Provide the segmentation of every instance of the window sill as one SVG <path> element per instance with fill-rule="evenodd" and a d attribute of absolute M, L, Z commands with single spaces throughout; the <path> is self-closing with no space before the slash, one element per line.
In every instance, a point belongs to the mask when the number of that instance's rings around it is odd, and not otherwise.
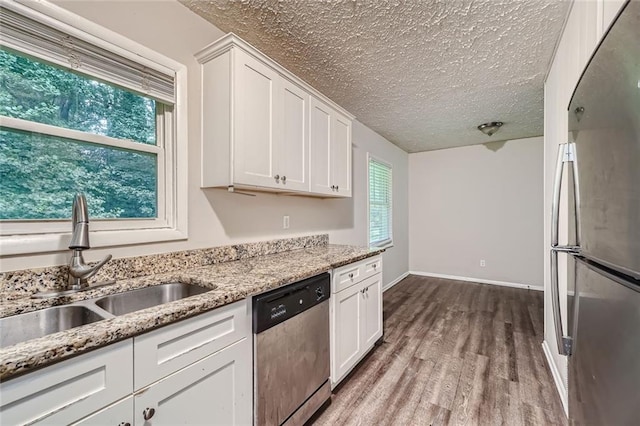
<path fill-rule="evenodd" d="M 393 241 L 389 241 L 391 242 L 386 242 L 381 244 L 373 245 L 369 245 L 370 248 L 388 249 L 394 247 Z"/>
<path fill-rule="evenodd" d="M 181 230 L 173 228 L 124 230 L 112 231 L 90 231 L 90 240 L 93 248 L 108 247 L 182 240 L 188 239 L 187 233 Z M 18 235 L 4 236 L 0 238 L 0 252 L 1 256 L 10 255 L 18 255 L 44 253 L 66 251 L 71 237 L 71 233 L 52 233 L 52 234 Z"/>

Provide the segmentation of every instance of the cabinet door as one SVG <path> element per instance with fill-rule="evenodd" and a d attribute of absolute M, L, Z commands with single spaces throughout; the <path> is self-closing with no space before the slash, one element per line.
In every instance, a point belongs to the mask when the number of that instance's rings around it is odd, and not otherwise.
<path fill-rule="evenodd" d="M 376 341 L 382 336 L 382 329 L 383 325 L 382 316 L 382 274 L 380 273 L 368 279 L 363 282 L 364 318 L 361 322 L 363 329 L 363 342 L 362 346 L 365 351 L 369 348 L 373 346 Z"/>
<path fill-rule="evenodd" d="M 333 184 L 331 181 L 331 119 L 333 110 L 323 103 L 311 96 L 310 101 L 310 134 L 309 138 L 310 148 L 310 174 L 311 192 L 330 195 L 334 195 L 332 188 Z"/>
<path fill-rule="evenodd" d="M 133 425 L 134 406 L 133 395 L 105 408 L 100 411 L 89 416 L 72 425 L 80 425 L 84 426 L 97 425 L 126 426 L 130 426 Z"/>
<path fill-rule="evenodd" d="M 164 425 L 171 426 L 179 424 L 200 425 L 250 425 L 253 419 L 252 408 L 252 350 L 251 341 L 246 338 L 183 369 L 136 393 L 134 403 L 134 413 L 135 425 L 155 426 Z"/>
<path fill-rule="evenodd" d="M 330 152 L 331 152 L 331 176 L 332 185 L 335 185 L 334 195 L 349 197 L 351 196 L 351 152 L 352 148 L 351 143 L 351 120 L 334 111 L 331 122 L 332 135 Z"/>
<path fill-rule="evenodd" d="M 261 62 L 239 49 L 234 49 L 234 129 L 233 146 L 234 182 L 247 185 L 254 185 L 277 188 L 279 185 L 274 178 L 276 174 L 274 160 L 278 155 L 276 146 L 277 132 L 276 119 L 279 107 L 277 94 L 280 77 L 276 72 Z"/>
<path fill-rule="evenodd" d="M 332 326 L 333 343 L 332 372 L 332 381 L 335 386 L 351 369 L 359 359 L 362 353 L 362 336 L 361 338 L 362 328 L 360 323 L 363 318 L 363 300 L 362 285 L 355 285 L 344 290 L 334 295 L 332 299 L 334 304 L 334 313 L 333 317 L 335 320 Z"/>
<path fill-rule="evenodd" d="M 282 134 L 278 141 L 278 154 L 275 171 L 280 177 L 280 183 L 283 189 L 305 191 L 309 191 L 308 154 L 308 141 L 309 133 L 308 129 L 309 95 L 299 87 L 285 79 L 281 79 L 282 102 L 281 125 Z"/>
<path fill-rule="evenodd" d="M 132 371 L 133 348 L 132 340 L 128 339 L 25 375 L 0 383 L 0 425 L 27 424 L 68 424 L 97 411 L 109 404 L 131 394 L 133 386 Z"/>

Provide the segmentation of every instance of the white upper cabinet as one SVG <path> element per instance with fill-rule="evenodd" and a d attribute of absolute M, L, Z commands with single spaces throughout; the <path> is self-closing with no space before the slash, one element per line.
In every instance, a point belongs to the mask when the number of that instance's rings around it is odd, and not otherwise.
<path fill-rule="evenodd" d="M 311 98 L 310 129 L 311 161 L 311 191 L 318 194 L 347 197 L 351 197 L 351 120 L 326 104 L 314 98 Z"/>
<path fill-rule="evenodd" d="M 330 147 L 331 155 L 331 173 L 336 195 L 347 197 L 351 197 L 351 133 L 352 135 L 351 121 L 346 117 L 336 112 L 332 118 L 332 138 Z"/>
<path fill-rule="evenodd" d="M 283 78 L 281 82 L 282 103 L 281 126 L 282 132 L 278 139 L 278 172 L 281 173 L 280 178 L 282 185 L 289 190 L 309 191 L 309 133 L 308 129 L 309 117 L 309 94 L 295 84 Z"/>
<path fill-rule="evenodd" d="M 228 187 L 279 192 L 293 192 L 319 196 L 351 196 L 351 115 L 266 56 L 234 35 L 229 34 L 196 55 L 202 67 L 202 187 Z M 314 115 L 314 105 L 321 105 L 326 115 L 326 123 Z M 315 153 L 321 153 L 319 158 L 315 158 Z"/>
<path fill-rule="evenodd" d="M 272 69 L 240 50 L 234 50 L 234 75 L 233 88 L 235 92 L 234 101 L 234 124 L 235 143 L 233 143 L 233 156 L 234 160 L 233 177 L 234 183 L 259 186 L 276 187 L 277 183 L 274 178 L 278 151 L 276 144 L 278 127 L 276 120 L 280 115 L 278 90 L 279 82 L 279 75 Z"/>

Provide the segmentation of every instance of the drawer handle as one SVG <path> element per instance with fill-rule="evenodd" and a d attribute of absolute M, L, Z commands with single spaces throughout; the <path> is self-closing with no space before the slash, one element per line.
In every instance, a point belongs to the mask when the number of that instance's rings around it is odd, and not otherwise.
<path fill-rule="evenodd" d="M 277 183 L 280 179 L 280 177 L 277 173 L 274 177 L 274 178 Z"/>
<path fill-rule="evenodd" d="M 145 408 L 143 411 L 143 416 L 144 420 L 149 420 L 153 417 L 155 413 L 155 409 L 153 408 Z"/>
<path fill-rule="evenodd" d="M 286 181 L 286 176 L 282 176 L 282 183 L 285 183 Z"/>
<path fill-rule="evenodd" d="M 348 274 L 349 278 L 353 279 L 354 274 L 352 273 L 350 273 Z"/>
<path fill-rule="evenodd" d="M 377 264 L 374 263 L 373 266 L 374 269 L 377 268 Z"/>
<path fill-rule="evenodd" d="M 117 426 L 130 426 L 132 425 L 128 422 L 122 422 Z"/>

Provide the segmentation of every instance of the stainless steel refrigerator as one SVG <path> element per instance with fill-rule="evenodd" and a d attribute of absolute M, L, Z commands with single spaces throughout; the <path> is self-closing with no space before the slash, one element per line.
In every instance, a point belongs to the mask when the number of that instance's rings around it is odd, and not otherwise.
<path fill-rule="evenodd" d="M 560 146 L 554 187 L 551 260 L 551 284 L 555 328 L 559 353 L 569 356 L 569 416 L 572 424 L 627 425 L 640 425 L 640 1 L 630 1 L 623 8 L 586 67 L 574 92 L 568 109 L 569 123 L 569 142 Z M 558 230 L 562 182 L 569 187 L 569 227 L 571 238 L 568 245 L 559 245 Z M 567 324 L 562 323 L 558 285 L 558 259 L 568 255 Z"/>

